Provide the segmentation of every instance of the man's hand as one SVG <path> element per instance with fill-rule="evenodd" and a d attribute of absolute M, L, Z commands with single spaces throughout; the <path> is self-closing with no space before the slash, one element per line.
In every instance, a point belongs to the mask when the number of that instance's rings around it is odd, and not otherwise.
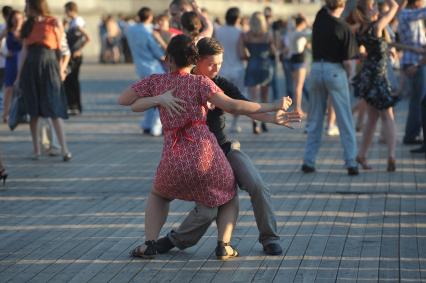
<path fill-rule="evenodd" d="M 286 97 L 282 97 L 277 103 L 277 110 L 282 110 L 287 111 L 290 107 L 292 104 L 292 99 L 288 96 L 284 96 Z"/>
<path fill-rule="evenodd" d="M 282 110 L 278 110 L 275 114 L 275 124 L 287 127 L 288 128 L 294 129 L 295 128 L 291 125 L 294 123 L 301 123 L 301 120 L 302 118 L 300 114 L 296 112 L 286 112 Z"/>
<path fill-rule="evenodd" d="M 181 105 L 185 104 L 185 101 L 178 98 L 174 97 L 172 93 L 175 89 L 171 89 L 160 95 L 159 96 L 159 106 L 160 106 L 166 109 L 169 114 L 169 115 L 178 114 L 185 111 L 184 107 Z"/>

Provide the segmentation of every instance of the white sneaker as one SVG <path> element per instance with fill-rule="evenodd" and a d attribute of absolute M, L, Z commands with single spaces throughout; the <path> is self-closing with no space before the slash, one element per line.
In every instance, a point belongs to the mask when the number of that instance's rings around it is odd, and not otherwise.
<path fill-rule="evenodd" d="M 339 130 L 337 126 L 331 126 L 331 127 L 327 129 L 327 136 L 339 136 L 340 134 Z"/>

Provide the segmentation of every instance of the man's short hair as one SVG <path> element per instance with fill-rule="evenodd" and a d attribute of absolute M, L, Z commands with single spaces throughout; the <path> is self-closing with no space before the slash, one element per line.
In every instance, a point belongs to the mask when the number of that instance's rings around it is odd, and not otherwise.
<path fill-rule="evenodd" d="M 2 11 L 2 13 L 3 17 L 7 19 L 12 12 L 13 12 L 13 8 L 10 6 L 3 6 Z"/>
<path fill-rule="evenodd" d="M 240 16 L 240 9 L 237 7 L 233 7 L 229 9 L 228 9 L 225 16 L 226 24 L 229 25 L 235 25 L 237 21 Z"/>
<path fill-rule="evenodd" d="M 76 12 L 77 14 L 78 10 L 78 7 L 76 3 L 72 1 L 68 2 L 65 5 L 65 9 L 72 12 Z"/>
<path fill-rule="evenodd" d="M 412 6 L 417 2 L 421 0 L 419 0 L 408 0 L 407 2 L 407 6 Z"/>
<path fill-rule="evenodd" d="M 138 12 L 138 16 L 140 20 L 142 23 L 147 21 L 149 18 L 149 17 L 153 15 L 152 10 L 148 7 L 142 7 Z"/>
<path fill-rule="evenodd" d="M 346 2 L 346 0 L 325 0 L 326 6 L 328 8 L 331 10 L 336 10 L 337 8 L 341 8 L 345 6 Z"/>

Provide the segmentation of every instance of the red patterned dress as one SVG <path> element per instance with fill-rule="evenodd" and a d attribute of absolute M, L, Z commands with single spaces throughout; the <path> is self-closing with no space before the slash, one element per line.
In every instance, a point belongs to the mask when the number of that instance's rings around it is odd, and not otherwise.
<path fill-rule="evenodd" d="M 173 95 L 185 101 L 184 107 L 185 111 L 177 115 L 170 116 L 166 110 L 160 107 L 160 118 L 163 126 L 164 138 L 162 157 L 154 179 L 154 191 L 167 198 L 198 202 L 209 207 L 216 207 L 224 204 L 231 200 L 236 194 L 236 184 L 232 169 L 215 137 L 209 130 L 205 123 L 207 114 L 207 100 L 211 95 L 223 91 L 207 77 L 175 72 L 173 73 L 153 75 L 136 83 L 132 87 L 138 96 L 142 97 L 157 96 L 169 90 L 174 89 Z"/>

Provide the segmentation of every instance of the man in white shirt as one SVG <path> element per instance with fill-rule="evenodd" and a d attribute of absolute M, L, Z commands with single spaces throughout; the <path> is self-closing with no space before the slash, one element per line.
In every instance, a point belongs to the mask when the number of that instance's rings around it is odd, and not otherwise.
<path fill-rule="evenodd" d="M 244 75 L 245 70 L 244 65 L 238 50 L 238 43 L 240 39 L 242 31 L 239 27 L 241 18 L 241 14 L 239 8 L 233 7 L 226 12 L 225 20 L 226 18 L 226 24 L 216 29 L 214 35 L 224 48 L 224 58 L 222 67 L 219 75 L 225 78 L 236 86 L 245 94 Z M 241 128 L 237 124 L 238 115 L 234 115 L 233 121 L 231 125 L 231 132 L 241 132 Z"/>

